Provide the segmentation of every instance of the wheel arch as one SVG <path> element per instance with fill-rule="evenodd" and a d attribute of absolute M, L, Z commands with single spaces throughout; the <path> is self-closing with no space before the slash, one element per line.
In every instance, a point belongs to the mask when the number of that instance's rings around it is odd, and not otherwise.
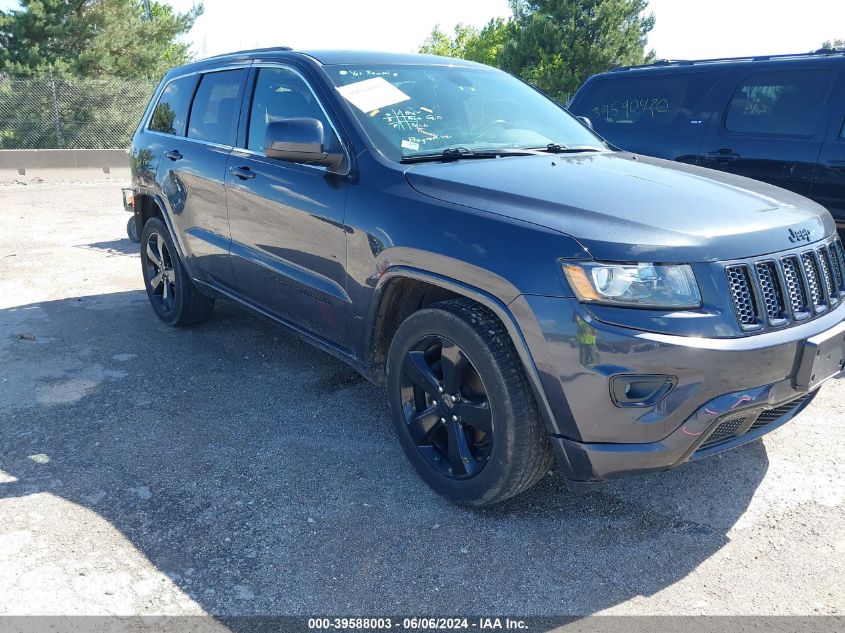
<path fill-rule="evenodd" d="M 175 229 L 173 223 L 166 210 L 166 206 L 160 197 L 144 190 L 140 189 L 135 191 L 135 211 L 134 215 L 139 238 L 142 234 L 144 226 L 149 219 L 157 217 L 164 223 L 170 233 L 179 255 L 183 263 L 188 264 L 184 247 L 181 237 Z"/>
<path fill-rule="evenodd" d="M 381 277 L 375 290 L 370 312 L 368 334 L 365 349 L 369 355 L 372 379 L 379 384 L 384 384 L 387 353 L 394 334 L 402 321 L 414 312 L 436 302 L 452 298 L 463 298 L 479 304 L 491 311 L 506 329 L 528 379 L 538 408 L 548 429 L 554 429 L 554 420 L 551 407 L 543 389 L 539 373 L 520 326 L 506 304 L 496 297 L 484 290 L 460 281 L 422 270 L 403 266 L 396 266 L 387 270 Z"/>

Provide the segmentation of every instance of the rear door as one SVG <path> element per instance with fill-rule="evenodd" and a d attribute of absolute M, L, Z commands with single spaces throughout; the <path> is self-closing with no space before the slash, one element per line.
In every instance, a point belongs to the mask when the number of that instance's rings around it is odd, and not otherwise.
<path fill-rule="evenodd" d="M 839 101 L 828 128 L 827 138 L 822 148 L 811 192 L 811 197 L 818 202 L 829 209 L 836 220 L 841 233 L 845 232 L 845 72 L 840 72 L 839 84 L 837 90 Z"/>
<path fill-rule="evenodd" d="M 152 127 L 165 129 L 168 134 L 159 164 L 157 177 L 183 250 L 192 274 L 203 280 L 228 286 L 232 285 L 233 277 L 229 256 L 230 235 L 227 215 L 225 187 L 226 161 L 235 143 L 241 101 L 247 75 L 246 68 L 226 68 L 184 78 L 185 89 L 193 87 L 187 119 L 170 125 L 171 113 L 166 104 L 159 103 L 151 120 Z"/>
<path fill-rule="evenodd" d="M 753 62 L 743 66 L 734 79 L 734 88 L 717 123 L 708 127 L 699 160 L 700 165 L 764 181 L 804 195 L 810 194 L 815 168 L 831 111 L 833 86 L 836 79 L 836 69 L 819 65 L 795 64 L 767 69 Z"/>
<path fill-rule="evenodd" d="M 706 124 L 710 117 L 707 97 L 719 80 L 721 72 L 714 70 L 672 70 L 676 71 L 631 70 L 612 73 L 593 79 L 578 91 L 569 108 L 575 115 L 588 117 L 599 134 L 616 146 L 629 151 L 684 162 L 695 162 Z"/>

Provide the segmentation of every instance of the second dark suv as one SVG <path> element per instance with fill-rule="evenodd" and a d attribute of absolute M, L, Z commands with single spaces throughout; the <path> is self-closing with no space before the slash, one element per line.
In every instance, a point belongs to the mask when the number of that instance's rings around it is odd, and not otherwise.
<path fill-rule="evenodd" d="M 229 54 L 172 70 L 160 84 L 132 141 L 133 203 L 146 290 L 155 313 L 167 324 L 183 325 L 209 318 L 216 297 L 231 300 L 290 329 L 385 387 L 400 444 L 423 479 L 456 502 L 479 505 L 500 501 L 529 488 L 546 474 L 556 455 L 569 485 L 578 490 L 626 474 L 665 469 L 750 441 L 786 422 L 810 402 L 821 384 L 842 370 L 845 345 L 845 254 L 828 211 L 799 195 L 741 177 L 612 150 L 584 124 L 531 87 L 505 73 L 474 63 L 428 56 L 338 52 L 299 52 L 281 48 Z"/>
<path fill-rule="evenodd" d="M 624 67 L 590 78 L 573 97 L 570 108 L 573 113 L 590 118 L 596 130 L 608 141 L 629 151 L 694 164 L 764 181 L 804 195 L 822 204 L 831 212 L 841 231 L 845 235 L 845 50 L 822 49 L 814 53 L 689 61 L 664 61 L 639 67 Z"/>

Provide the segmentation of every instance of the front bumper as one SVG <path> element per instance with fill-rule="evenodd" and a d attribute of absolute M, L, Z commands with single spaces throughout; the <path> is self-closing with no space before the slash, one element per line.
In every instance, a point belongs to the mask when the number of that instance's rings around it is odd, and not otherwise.
<path fill-rule="evenodd" d="M 788 422 L 805 408 L 814 398 L 818 390 L 803 394 L 781 403 L 772 402 L 778 392 L 783 391 L 782 385 L 770 385 L 751 390 L 737 392 L 720 397 L 700 409 L 677 430 L 659 442 L 639 444 L 582 443 L 555 436 L 550 438 L 560 463 L 565 465 L 567 479 L 573 488 L 578 489 L 615 478 L 652 471 L 670 469 L 686 462 L 715 454 L 752 441 Z"/>
<path fill-rule="evenodd" d="M 808 323 L 753 336 L 720 339 L 668 336 L 629 329 L 596 321 L 573 299 L 522 296 L 510 306 L 522 329 L 539 373 L 543 388 L 551 408 L 550 439 L 569 482 L 576 488 L 636 473 L 667 469 L 751 441 L 789 421 L 810 403 L 819 384 L 808 390 L 795 382 L 802 364 L 806 340 L 837 328 L 845 317 L 845 304 Z M 677 379 L 675 386 L 664 398 L 652 406 L 616 406 L 608 389 L 614 375 L 666 375 Z M 591 329 L 591 338 L 579 337 L 578 326 L 587 321 Z"/>

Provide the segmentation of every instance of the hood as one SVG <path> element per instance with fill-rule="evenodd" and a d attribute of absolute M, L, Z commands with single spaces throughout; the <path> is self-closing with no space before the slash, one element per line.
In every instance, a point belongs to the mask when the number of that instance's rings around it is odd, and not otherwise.
<path fill-rule="evenodd" d="M 530 222 L 569 235 L 583 244 L 596 259 L 612 261 L 702 262 L 752 257 L 799 247 L 795 235 L 815 241 L 835 232 L 835 224 L 826 209 L 799 195 L 757 181 L 699 167 L 624 153 L 606 153 L 527 156 L 417 164 L 405 171 L 408 182 L 418 192 L 437 199 Z"/>

